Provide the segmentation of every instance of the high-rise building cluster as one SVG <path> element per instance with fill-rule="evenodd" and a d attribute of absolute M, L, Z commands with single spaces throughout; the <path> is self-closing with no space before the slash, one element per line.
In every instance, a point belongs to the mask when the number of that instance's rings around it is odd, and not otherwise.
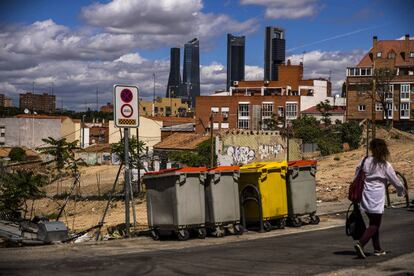
<path fill-rule="evenodd" d="M 200 95 L 200 76 L 199 41 L 196 37 L 184 45 L 183 74 L 183 79 L 181 82 L 180 67 L 180 48 L 171 48 L 170 67 L 170 72 L 167 86 L 166 97 L 176 98 L 180 98 L 191 107 L 195 106 L 195 98 Z"/>

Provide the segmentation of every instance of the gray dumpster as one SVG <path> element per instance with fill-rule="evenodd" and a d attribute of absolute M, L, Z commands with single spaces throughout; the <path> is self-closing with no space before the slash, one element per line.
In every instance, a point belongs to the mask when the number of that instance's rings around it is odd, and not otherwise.
<path fill-rule="evenodd" d="M 240 212 L 239 195 L 238 182 L 240 174 L 240 170 L 238 166 L 221 166 L 209 170 L 205 187 L 206 205 L 206 224 L 207 228 L 212 235 L 219 237 L 224 236 L 226 231 L 232 234 L 242 234 L 243 232 L 240 222 Z"/>
<path fill-rule="evenodd" d="M 204 167 L 187 167 L 187 168 L 163 170 L 159 172 L 153 172 L 145 174 L 143 178 L 147 191 L 147 207 L 148 223 L 151 230 L 152 237 L 156 240 L 166 233 L 175 233 L 179 240 L 187 240 L 190 236 L 190 232 L 195 232 L 199 238 L 205 238 L 206 234 L 205 225 L 205 194 L 204 187 L 207 169 Z"/>
<path fill-rule="evenodd" d="M 315 215 L 316 211 L 316 180 L 315 182 L 316 166 L 317 162 L 313 160 L 300 160 L 298 161 L 293 161 L 289 162 L 288 166 L 287 189 L 288 213 L 288 222 L 291 226 L 298 227 L 302 225 L 302 221 L 300 216 L 309 215 L 309 223 L 314 224 L 319 224 L 319 217 Z"/>

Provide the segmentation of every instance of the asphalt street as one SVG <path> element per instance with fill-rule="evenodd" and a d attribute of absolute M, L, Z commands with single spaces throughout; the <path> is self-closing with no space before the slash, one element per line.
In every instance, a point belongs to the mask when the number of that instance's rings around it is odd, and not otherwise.
<path fill-rule="evenodd" d="M 352 274 L 359 274 L 358 271 L 368 270 L 381 264 L 400 257 L 404 263 L 404 255 L 414 252 L 414 212 L 403 209 L 387 209 L 384 217 L 380 235 L 384 249 L 390 251 L 389 255 L 378 257 L 371 255 L 365 260 L 358 259 L 353 250 L 354 241 L 349 237 L 345 236 L 344 227 L 337 227 L 329 229 L 267 238 L 200 247 L 194 247 L 172 250 L 168 249 L 137 253 L 130 253 L 113 255 L 109 250 L 104 256 L 97 256 L 93 254 L 78 256 L 74 253 L 61 258 L 57 258 L 33 260 L 33 255 L 30 261 L 24 258 L 5 261 L 0 260 L 0 270 L 2 275 L 41 275 L 58 274 L 71 275 L 75 274 L 88 275 L 92 274 L 99 275 L 285 275 L 289 274 L 300 275 L 311 275 L 352 269 Z M 388 266 L 388 271 L 381 271 L 389 275 L 409 275 L 414 274 L 414 266 L 411 270 Z M 372 247 L 370 243 L 366 248 L 366 252 L 372 252 Z"/>

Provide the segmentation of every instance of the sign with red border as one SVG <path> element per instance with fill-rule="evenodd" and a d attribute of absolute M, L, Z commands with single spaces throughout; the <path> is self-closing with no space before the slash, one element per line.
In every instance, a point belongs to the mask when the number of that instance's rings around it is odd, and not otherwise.
<path fill-rule="evenodd" d="M 134 128 L 139 126 L 139 109 L 138 107 L 139 91 L 137 86 L 125 85 L 117 85 L 119 84 L 113 86 L 114 108 L 114 116 L 115 126 L 122 128 Z"/>

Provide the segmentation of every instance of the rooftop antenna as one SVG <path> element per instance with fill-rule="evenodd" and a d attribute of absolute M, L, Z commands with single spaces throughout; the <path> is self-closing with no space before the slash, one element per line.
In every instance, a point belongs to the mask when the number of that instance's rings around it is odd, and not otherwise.
<path fill-rule="evenodd" d="M 98 96 L 99 91 L 97 87 L 96 92 L 96 111 L 99 111 Z"/>
<path fill-rule="evenodd" d="M 330 68 L 329 72 L 329 76 L 328 80 L 331 81 L 331 77 L 332 71 Z"/>
<path fill-rule="evenodd" d="M 34 84 L 35 82 L 33 80 L 32 85 L 32 92 L 34 95 Z"/>

